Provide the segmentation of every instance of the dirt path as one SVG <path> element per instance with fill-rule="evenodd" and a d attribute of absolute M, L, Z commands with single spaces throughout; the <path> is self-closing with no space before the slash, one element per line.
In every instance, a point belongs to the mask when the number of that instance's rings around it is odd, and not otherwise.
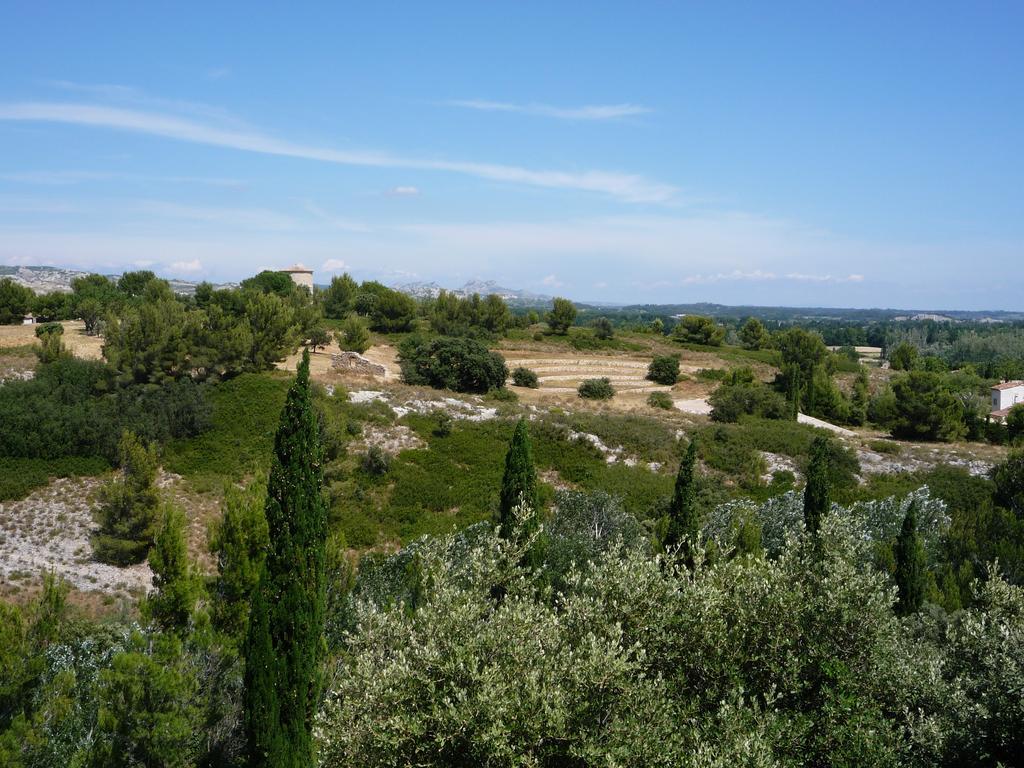
<path fill-rule="evenodd" d="M 807 415 L 800 412 L 797 417 L 798 422 L 811 426 L 827 430 L 839 435 L 849 437 L 854 437 L 858 435 L 853 431 Z"/>

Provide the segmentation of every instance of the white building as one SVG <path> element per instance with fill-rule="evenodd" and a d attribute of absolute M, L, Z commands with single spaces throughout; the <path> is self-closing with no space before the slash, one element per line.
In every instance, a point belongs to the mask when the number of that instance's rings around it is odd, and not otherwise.
<path fill-rule="evenodd" d="M 1024 380 L 1002 382 L 991 388 L 991 418 L 998 421 L 1004 421 L 1010 409 L 1017 403 L 1024 403 Z"/>
<path fill-rule="evenodd" d="M 313 291 L 313 270 L 308 268 L 301 264 L 296 264 L 279 271 L 289 274 L 294 283 L 298 286 L 305 287 L 311 292 Z"/>

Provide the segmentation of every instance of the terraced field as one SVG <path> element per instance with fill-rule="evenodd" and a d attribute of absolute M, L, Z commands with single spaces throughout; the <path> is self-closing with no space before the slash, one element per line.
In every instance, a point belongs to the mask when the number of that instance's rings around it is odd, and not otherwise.
<path fill-rule="evenodd" d="M 645 379 L 649 361 L 607 356 L 580 357 L 554 356 L 517 356 L 513 353 L 505 355 L 509 368 L 525 367 L 537 373 L 541 391 L 552 393 L 574 393 L 581 382 L 587 379 L 607 377 L 618 393 L 645 393 L 658 390 L 668 391 L 670 387 L 657 385 Z"/>

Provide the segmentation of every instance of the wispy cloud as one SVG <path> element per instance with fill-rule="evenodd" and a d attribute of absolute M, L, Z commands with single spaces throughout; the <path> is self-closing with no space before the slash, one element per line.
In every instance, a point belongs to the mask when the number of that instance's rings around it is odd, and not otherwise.
<path fill-rule="evenodd" d="M 326 260 L 322 265 L 321 270 L 329 272 L 337 272 L 347 270 L 348 266 L 346 262 L 340 259 L 331 258 Z"/>
<path fill-rule="evenodd" d="M 389 190 L 388 195 L 396 197 L 408 197 L 417 196 L 420 194 L 420 190 L 414 186 L 409 185 L 407 186 L 396 186 Z"/>
<path fill-rule="evenodd" d="M 735 270 L 727 273 L 698 274 L 685 277 L 678 282 L 683 285 L 704 285 L 725 282 L 759 282 L 784 280 L 800 282 L 827 283 L 850 283 L 863 282 L 865 276 L 858 274 L 851 274 L 844 276 L 834 276 L 830 274 L 816 274 L 796 273 L 792 272 L 780 275 L 759 270 L 747 271 Z"/>
<path fill-rule="evenodd" d="M 466 161 L 407 157 L 379 151 L 337 149 L 296 143 L 247 130 L 225 128 L 161 113 L 87 104 L 39 102 L 0 104 L 0 120 L 51 122 L 129 131 L 194 143 L 262 154 L 299 158 L 342 165 L 450 172 L 493 181 L 522 184 L 537 187 L 600 193 L 634 203 L 668 203 L 673 201 L 678 191 L 675 187 L 634 174 L 594 170 L 577 172 L 526 168 L 517 166 Z"/>
<path fill-rule="evenodd" d="M 268 209 L 248 209 L 208 207 L 153 200 L 143 200 L 133 204 L 133 209 L 141 213 L 155 216 L 211 223 L 248 229 L 287 230 L 296 228 L 298 222 L 292 217 Z"/>
<path fill-rule="evenodd" d="M 133 105 L 149 109 L 168 110 L 175 112 L 218 121 L 221 125 L 229 125 L 238 130 L 248 129 L 249 126 L 225 109 L 205 103 L 178 99 L 171 99 L 155 96 L 138 87 L 122 84 L 106 84 L 83 83 L 65 80 L 49 80 L 44 84 L 59 90 L 86 95 L 102 101 Z"/>
<path fill-rule="evenodd" d="M 451 100 L 444 103 L 450 106 L 480 111 L 514 113 L 547 117 L 566 120 L 589 121 L 600 121 L 611 120 L 651 113 L 651 109 L 638 105 L 628 103 L 609 105 L 592 105 L 576 107 L 561 107 L 536 103 L 522 104 L 474 99 L 472 100 Z"/>
<path fill-rule="evenodd" d="M 246 182 L 236 179 L 212 177 L 186 176 L 166 176 L 100 171 L 68 170 L 41 170 L 0 173 L 0 181 L 48 186 L 63 186 L 98 181 L 112 181 L 153 182 L 175 184 L 191 184 L 229 188 L 238 188 L 246 186 Z"/>
<path fill-rule="evenodd" d="M 194 259 L 187 261 L 178 261 L 169 265 L 169 267 L 172 272 L 183 273 L 193 273 L 202 271 L 203 265 L 199 259 Z"/>

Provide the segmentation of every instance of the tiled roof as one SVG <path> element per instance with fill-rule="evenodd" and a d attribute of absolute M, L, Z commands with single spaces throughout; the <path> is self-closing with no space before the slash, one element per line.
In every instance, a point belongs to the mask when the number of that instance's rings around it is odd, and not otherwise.
<path fill-rule="evenodd" d="M 1009 413 L 1012 408 L 1004 408 L 1004 409 L 993 411 L 989 414 L 991 418 L 1004 419 Z"/>
<path fill-rule="evenodd" d="M 1024 387 L 1024 381 L 1009 381 L 998 384 L 991 387 L 991 389 L 998 390 L 1004 390 L 1011 389 L 1019 387 Z"/>
<path fill-rule="evenodd" d="M 296 264 L 291 266 L 279 271 L 283 272 L 313 272 L 313 270 L 301 264 Z"/>

